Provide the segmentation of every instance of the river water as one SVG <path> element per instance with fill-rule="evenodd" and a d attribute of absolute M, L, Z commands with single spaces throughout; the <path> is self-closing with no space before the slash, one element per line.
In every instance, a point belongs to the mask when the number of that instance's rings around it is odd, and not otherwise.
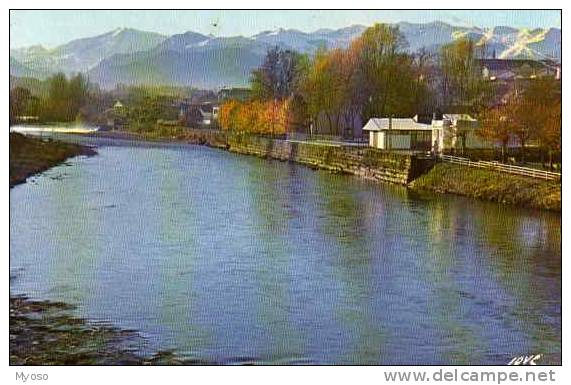
<path fill-rule="evenodd" d="M 92 320 L 139 331 L 146 341 L 141 351 L 172 350 L 180 356 L 221 363 L 384 364 L 504 364 L 519 354 L 543 354 L 539 363 L 560 363 L 561 344 L 561 216 L 553 213 L 520 209 L 451 196 L 420 195 L 396 186 L 373 184 L 356 178 L 311 170 L 299 165 L 248 157 L 199 146 L 181 145 L 136 145 L 118 141 L 97 141 L 99 155 L 90 158 L 78 157 L 10 190 L 10 247 L 11 293 L 23 293 L 33 298 L 63 301 L 78 305 L 77 314 Z"/>

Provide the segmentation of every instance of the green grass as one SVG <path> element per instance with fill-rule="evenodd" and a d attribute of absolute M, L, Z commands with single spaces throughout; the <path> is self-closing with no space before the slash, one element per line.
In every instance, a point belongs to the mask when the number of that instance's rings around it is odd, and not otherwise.
<path fill-rule="evenodd" d="M 546 181 L 493 171 L 477 169 L 453 164 L 439 163 L 434 168 L 411 183 L 411 187 L 416 190 L 455 194 L 490 201 L 506 204 L 557 211 L 561 211 L 561 182 Z"/>

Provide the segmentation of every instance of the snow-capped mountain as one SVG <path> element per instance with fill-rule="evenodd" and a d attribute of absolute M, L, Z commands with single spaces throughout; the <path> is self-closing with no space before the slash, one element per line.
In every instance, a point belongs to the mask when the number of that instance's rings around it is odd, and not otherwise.
<path fill-rule="evenodd" d="M 60 71 L 67 73 L 86 72 L 98 64 L 103 60 L 116 54 L 125 54 L 148 50 L 153 48 L 166 39 L 163 35 L 151 32 L 141 31 L 129 28 L 118 28 L 118 29 L 93 37 L 78 39 L 52 49 L 47 49 L 41 46 L 35 46 L 10 50 L 10 56 L 26 67 L 44 73 L 52 73 Z"/>
<path fill-rule="evenodd" d="M 354 25 L 339 29 L 321 29 L 310 33 L 292 29 L 281 29 L 261 32 L 252 36 L 218 37 L 197 33 L 192 31 L 167 37 L 154 33 L 122 28 L 94 37 L 75 40 L 53 49 L 36 46 L 11 50 L 11 75 L 33 74 L 39 76 L 60 71 L 67 73 L 88 72 L 91 81 L 99 82 L 103 87 L 112 87 L 119 83 L 159 83 L 212 87 L 247 84 L 251 71 L 261 63 L 268 48 L 276 45 L 301 52 L 311 54 L 321 47 L 331 48 L 348 46 L 352 40 L 360 36 L 367 27 L 360 25 Z M 418 24 L 402 22 L 397 24 L 406 41 L 406 50 L 413 52 L 424 49 L 430 52 L 437 52 L 441 46 L 459 38 L 466 37 L 485 47 L 488 56 L 504 59 L 524 58 L 537 60 L 548 59 L 561 61 L 561 30 L 556 28 L 546 29 L 518 29 L 507 26 L 488 28 L 455 26 L 441 22 Z"/>

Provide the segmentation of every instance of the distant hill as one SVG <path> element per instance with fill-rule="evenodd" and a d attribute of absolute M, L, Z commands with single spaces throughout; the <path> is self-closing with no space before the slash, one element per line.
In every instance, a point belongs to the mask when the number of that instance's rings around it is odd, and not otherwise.
<path fill-rule="evenodd" d="M 42 78 L 47 74 L 39 71 L 35 71 L 21 63 L 17 60 L 10 56 L 10 75 L 17 77 L 29 77 Z"/>
<path fill-rule="evenodd" d="M 190 31 L 168 37 L 159 34 L 131 29 L 118 29 L 99 36 L 75 40 L 50 50 L 39 46 L 11 50 L 10 73 L 16 76 L 42 76 L 59 71 L 70 74 L 80 71 L 89 74 L 90 81 L 99 83 L 102 87 L 111 88 L 119 83 L 132 84 L 150 83 L 155 84 L 187 85 L 204 88 L 215 88 L 225 86 L 242 86 L 247 85 L 251 71 L 261 63 L 268 48 L 275 45 L 305 53 L 313 53 L 320 47 L 345 47 L 365 30 L 366 26 L 354 25 L 339 29 L 323 29 L 308 33 L 292 29 L 282 29 L 261 32 L 251 37 L 215 37 Z M 556 28 L 546 29 L 519 29 L 503 26 L 487 29 L 476 27 L 461 27 L 439 22 L 420 24 L 402 22 L 397 24 L 407 41 L 407 50 L 413 52 L 423 49 L 436 53 L 441 46 L 461 37 L 467 37 L 486 47 L 488 55 L 504 59 L 514 58 L 540 60 L 544 59 L 561 60 L 561 30 Z"/>
<path fill-rule="evenodd" d="M 154 84 L 189 85 L 200 88 L 214 88 L 226 85 L 237 86 L 244 86 L 248 83 L 251 70 L 257 67 L 261 63 L 269 45 L 261 47 L 251 40 L 239 38 L 209 39 L 191 42 L 184 44 L 177 38 L 178 42 L 171 44 L 170 40 L 149 51 L 126 55 L 115 55 L 105 60 L 88 72 L 90 80 L 99 83 L 102 87 L 109 88 L 119 83 L 128 84 Z"/>

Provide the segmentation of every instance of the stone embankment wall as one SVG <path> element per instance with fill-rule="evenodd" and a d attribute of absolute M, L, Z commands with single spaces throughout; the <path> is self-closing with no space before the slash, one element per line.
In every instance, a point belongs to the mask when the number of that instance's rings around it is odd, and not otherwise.
<path fill-rule="evenodd" d="M 234 134 L 221 131 L 185 129 L 183 134 L 178 138 L 191 143 L 207 145 L 212 147 L 221 148 L 237 153 L 300 163 L 313 168 L 355 175 L 371 180 L 406 185 L 415 190 L 421 190 L 462 195 L 478 199 L 533 208 L 546 209 L 556 211 L 561 211 L 561 183 L 545 181 L 505 174 L 489 170 L 474 169 L 458 165 L 442 164 L 435 164 L 432 159 L 424 159 L 403 153 L 387 152 L 368 147 L 333 146 L 324 144 L 305 142 L 298 142 L 253 135 Z"/>
<path fill-rule="evenodd" d="M 186 139 L 192 143 L 208 145 L 213 147 L 224 148 L 232 152 L 285 161 L 290 161 L 306 165 L 313 168 L 327 170 L 333 172 L 351 174 L 372 180 L 406 185 L 429 165 L 407 154 L 397 153 L 389 153 L 368 147 L 333 146 L 324 144 L 290 141 L 253 135 L 239 134 L 231 134 L 218 131 L 196 130 L 189 130 Z"/>

